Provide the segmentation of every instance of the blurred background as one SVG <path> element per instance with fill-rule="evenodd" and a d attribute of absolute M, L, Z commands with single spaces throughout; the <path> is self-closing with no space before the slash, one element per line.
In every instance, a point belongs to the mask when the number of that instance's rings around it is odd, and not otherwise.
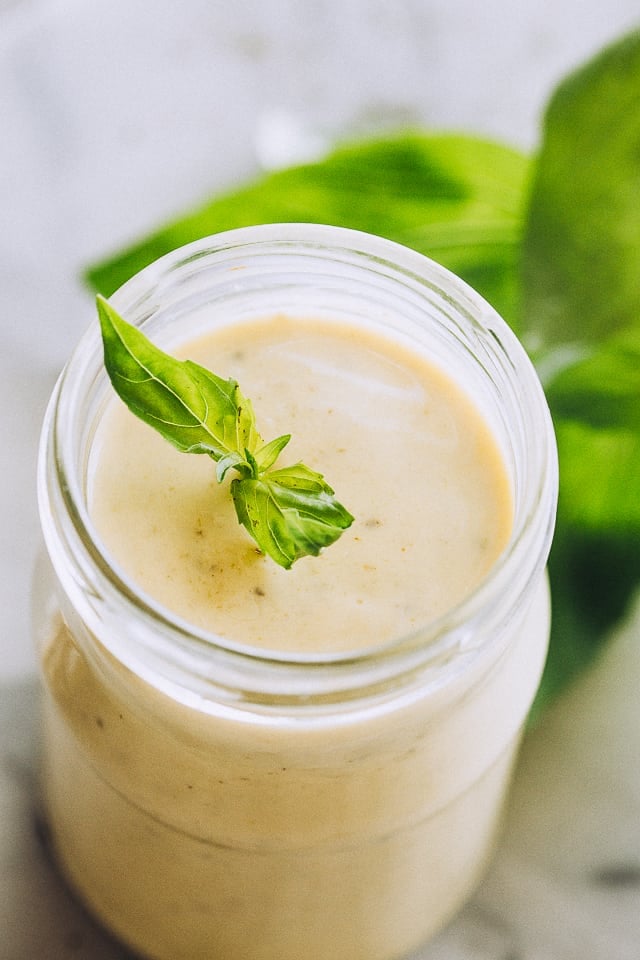
<path fill-rule="evenodd" d="M 0 718 L 3 725 L 0 776 L 0 960 L 121 957 L 58 892 L 30 837 L 27 810 L 32 773 L 35 660 L 29 633 L 30 578 L 39 540 L 34 475 L 39 427 L 48 395 L 66 357 L 93 316 L 92 297 L 80 278 L 84 269 L 218 192 L 288 163 L 319 157 L 334 143 L 407 127 L 478 134 L 532 153 L 538 148 L 543 107 L 558 81 L 569 71 L 640 22 L 639 0 L 556 0 L 552 7 L 525 0 L 244 0 L 233 3 L 200 0 L 0 0 L 0 502 Z M 506 960 L 638 959 L 640 861 L 628 856 L 631 825 L 640 811 L 638 795 L 607 796 L 610 768 L 587 784 L 589 747 L 609 724 L 622 724 L 633 695 L 629 656 L 622 640 L 612 653 L 603 678 L 587 678 L 525 754 L 504 849 L 483 890 L 452 931 L 424 957 Z M 577 773 L 555 785 L 557 808 L 549 809 L 547 778 L 558 775 L 572 750 Z M 603 881 L 585 893 L 579 879 L 598 869 Z M 585 857 L 606 844 L 605 857 L 587 869 Z M 580 803 L 582 834 L 570 830 Z M 637 770 L 640 749 L 623 759 Z M 614 687 L 619 708 L 606 699 Z M 640 825 L 633 836 L 640 854 Z M 610 761 L 624 763 L 612 747 Z"/>

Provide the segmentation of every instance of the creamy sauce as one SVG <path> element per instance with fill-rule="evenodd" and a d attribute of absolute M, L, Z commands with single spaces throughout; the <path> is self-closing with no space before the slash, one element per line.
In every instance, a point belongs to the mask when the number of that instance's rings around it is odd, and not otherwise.
<path fill-rule="evenodd" d="M 227 482 L 219 486 L 211 458 L 181 453 L 116 402 L 98 441 L 91 496 L 92 517 L 110 553 L 142 590 L 189 621 L 234 641 L 278 650 L 341 651 L 387 643 L 448 611 L 473 590 L 490 569 L 509 537 L 512 511 L 509 482 L 493 436 L 463 392 L 427 361 L 390 341 L 342 327 L 308 321 L 303 332 L 294 320 L 278 316 L 190 344 L 183 353 L 224 377 L 233 376 L 253 402 L 260 433 L 266 441 L 287 432 L 293 437 L 277 464 L 282 466 L 301 460 L 322 473 L 357 520 L 320 558 L 303 558 L 288 572 L 258 553 L 248 534 L 238 525 Z"/>
<path fill-rule="evenodd" d="M 548 596 L 542 578 L 531 603 L 510 621 L 506 651 L 493 651 L 427 695 L 420 691 L 346 714 L 338 706 L 320 722 L 306 711 L 256 714 L 244 706 L 217 714 L 182 704 L 132 673 L 91 638 L 76 636 L 60 617 L 54 619 L 42 656 L 46 682 L 44 791 L 55 850 L 72 886 L 105 924 L 142 955 L 161 960 L 398 960 L 444 924 L 474 887 L 489 855 L 524 716 L 537 686 L 548 637 Z M 115 403 L 96 445 L 91 492 L 92 515 L 109 550 L 128 574 L 165 607 L 236 642 L 280 650 L 340 651 L 381 644 L 446 611 L 477 586 L 501 552 L 510 532 L 512 505 L 506 472 L 489 431 L 463 393 L 424 359 L 373 337 L 310 322 L 301 336 L 290 321 L 276 317 L 250 326 L 240 343 L 224 333 L 189 346 L 188 354 L 222 376 L 234 375 L 253 402 L 264 439 L 289 431 L 295 435 L 283 463 L 301 459 L 322 472 L 357 520 L 320 558 L 304 558 L 286 572 L 259 554 L 237 522 L 226 487 L 218 487 L 210 459 L 180 454 Z"/>

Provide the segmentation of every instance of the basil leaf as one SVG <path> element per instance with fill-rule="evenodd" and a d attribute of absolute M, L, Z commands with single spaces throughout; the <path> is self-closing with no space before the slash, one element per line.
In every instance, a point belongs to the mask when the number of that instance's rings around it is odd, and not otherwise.
<path fill-rule="evenodd" d="M 188 242 L 221 231 L 262 222 L 320 222 L 372 232 L 407 245 L 435 259 L 457 273 L 484 295 L 506 318 L 515 322 L 520 243 L 530 161 L 516 150 L 469 136 L 429 135 L 415 131 L 339 147 L 321 161 L 279 171 L 260 178 L 254 183 L 217 198 L 156 232 L 127 251 L 91 268 L 86 275 L 93 287 L 108 295 L 143 267 L 165 253 Z"/>
<path fill-rule="evenodd" d="M 245 450 L 254 448 L 262 442 L 256 429 L 251 402 L 243 396 L 236 381 L 221 379 L 194 362 L 177 360 L 153 345 L 141 331 L 124 321 L 104 297 L 98 296 L 97 303 L 105 351 L 105 366 L 117 394 L 139 418 L 156 429 L 166 439 L 183 452 L 209 454 L 215 461 L 232 456 L 232 461 L 226 461 L 226 470 L 231 465 L 238 467 L 246 463 Z"/>
<path fill-rule="evenodd" d="M 640 315 L 640 285 L 637 280 L 640 257 L 640 177 L 638 171 L 640 144 L 640 112 L 637 95 L 640 88 L 640 30 L 612 45 L 566 79 L 552 96 L 545 115 L 543 141 L 533 180 L 523 257 L 523 333 L 535 354 L 554 345 L 572 342 L 589 345 L 627 326 L 637 326 Z"/>
<path fill-rule="evenodd" d="M 192 361 L 179 361 L 153 345 L 141 331 L 124 320 L 103 297 L 98 296 L 97 303 L 104 345 L 105 366 L 115 390 L 131 411 L 184 453 L 206 453 L 217 462 L 217 479 L 221 483 L 231 468 L 241 475 L 232 481 L 231 490 L 238 518 L 263 551 L 286 569 L 304 555 L 318 555 L 322 548 L 333 543 L 353 521 L 353 516 L 333 497 L 334 492 L 319 474 L 302 464 L 266 473 L 290 440 L 290 435 L 283 435 L 264 445 L 257 431 L 251 402 L 242 394 L 236 380 L 224 380 Z"/>
<path fill-rule="evenodd" d="M 640 321 L 635 329 L 628 329 L 607 338 L 573 362 L 562 367 L 549 381 L 547 388 L 547 397 L 557 419 L 578 421 L 603 430 L 620 429 L 640 433 Z"/>
<path fill-rule="evenodd" d="M 269 555 L 284 568 L 290 568 L 295 561 L 306 555 L 318 555 L 321 549 L 332 544 L 353 521 L 353 517 L 333 496 L 334 491 L 326 483 L 322 475 L 299 463 L 293 466 L 262 475 L 260 479 L 245 478 L 232 480 L 231 491 L 239 521 L 256 541 L 263 552 Z"/>
<path fill-rule="evenodd" d="M 291 435 L 283 435 L 266 444 L 256 451 L 255 458 L 259 470 L 264 471 L 269 469 L 274 463 L 284 448 L 291 439 Z"/>
<path fill-rule="evenodd" d="M 544 137 L 534 178 L 523 252 L 522 337 L 535 356 L 555 423 L 560 463 L 560 492 L 556 530 L 549 563 L 553 604 L 552 633 L 548 660 L 538 698 L 538 710 L 595 655 L 616 622 L 624 615 L 640 582 L 640 285 L 637 278 L 640 259 L 640 178 L 638 174 L 640 135 L 640 32 L 635 32 L 612 46 L 564 81 L 551 100 L 545 118 Z"/>

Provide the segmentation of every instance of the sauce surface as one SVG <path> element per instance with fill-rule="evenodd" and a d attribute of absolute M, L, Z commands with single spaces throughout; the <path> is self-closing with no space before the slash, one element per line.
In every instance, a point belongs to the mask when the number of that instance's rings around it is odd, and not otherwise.
<path fill-rule="evenodd" d="M 470 400 L 456 384 L 424 358 L 387 338 L 338 324 L 277 315 L 218 330 L 179 351 L 225 378 L 232 375 L 253 403 L 259 432 L 265 441 L 287 432 L 293 438 L 278 460 L 279 467 L 301 460 L 322 473 L 356 520 L 319 558 L 302 558 L 287 572 L 259 553 L 245 530 L 238 524 L 226 481 L 218 485 L 213 461 L 206 456 L 183 455 L 115 400 L 98 435 L 91 475 L 90 503 L 93 519 L 109 554 L 148 595 L 188 621 L 237 643 L 273 650 L 336 653 L 388 643 L 449 610 L 479 585 L 508 541 L 512 520 L 512 501 L 508 477 L 494 438 Z"/>

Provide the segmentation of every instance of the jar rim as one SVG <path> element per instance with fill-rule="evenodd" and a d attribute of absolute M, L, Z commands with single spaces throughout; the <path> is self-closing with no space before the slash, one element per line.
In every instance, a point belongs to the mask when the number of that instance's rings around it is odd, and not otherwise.
<path fill-rule="evenodd" d="M 354 230 L 318 224 L 269 224 L 236 229 L 197 240 L 164 255 L 135 275 L 109 298 L 120 312 L 149 318 L 181 272 L 193 277 L 214 258 L 269 251 L 298 256 L 306 249 L 313 254 L 365 262 L 442 296 L 493 341 L 501 362 L 516 384 L 522 407 L 519 411 L 531 441 L 529 453 L 533 462 L 516 510 L 508 544 L 480 584 L 448 612 L 404 635 L 384 644 L 342 654 L 279 652 L 233 643 L 212 632 L 194 626 L 150 598 L 142 596 L 125 574 L 116 572 L 101 546 L 84 503 L 68 417 L 69 409 L 89 382 L 95 388 L 96 378 L 107 379 L 101 365 L 96 371 L 96 357 L 101 358 L 101 341 L 97 323 L 85 333 L 61 375 L 49 406 L 42 435 L 39 471 L 39 500 L 45 540 L 59 579 L 61 574 L 55 559 L 61 553 L 75 558 L 75 571 L 63 578 L 62 590 L 83 607 L 82 618 L 94 632 L 107 604 L 112 615 L 118 602 L 130 611 L 133 604 L 140 619 L 136 636 L 149 655 L 150 647 L 144 624 L 153 626 L 156 641 L 161 633 L 181 660 L 196 652 L 197 671 L 208 673 L 220 667 L 220 657 L 246 676 L 248 664 L 257 670 L 286 671 L 288 683 L 313 669 L 316 679 L 335 684 L 336 673 L 365 667 L 386 673 L 392 660 L 404 670 L 451 661 L 459 653 L 470 654 L 487 633 L 488 612 L 494 598 L 511 588 L 515 603 L 530 581 L 544 569 L 551 542 L 558 482 L 557 456 L 549 411 L 535 369 L 511 329 L 484 299 L 457 276 L 423 255 L 393 241 Z M 69 513 L 71 525 L 52 522 L 57 508 Z M 85 583 L 94 581 L 95 567 L 100 571 L 100 589 L 86 592 Z M 52 502 L 52 474 L 58 495 Z"/>

